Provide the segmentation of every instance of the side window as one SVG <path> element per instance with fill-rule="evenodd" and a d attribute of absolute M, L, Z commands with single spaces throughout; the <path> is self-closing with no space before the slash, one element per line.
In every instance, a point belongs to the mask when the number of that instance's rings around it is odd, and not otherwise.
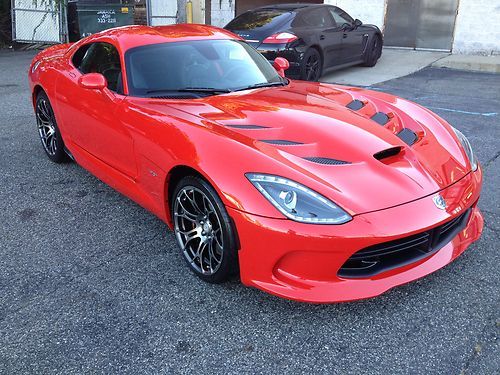
<path fill-rule="evenodd" d="M 74 65 L 79 69 L 82 74 L 93 73 L 101 73 L 107 80 L 109 89 L 118 93 L 122 93 L 122 74 L 119 54 L 116 48 L 112 44 L 101 42 L 96 42 L 82 47 L 74 54 L 73 61 Z M 82 50 L 86 47 L 85 51 Z"/>
<path fill-rule="evenodd" d="M 80 67 L 81 64 L 87 52 L 91 46 L 91 44 L 87 44 L 82 46 L 74 53 L 72 60 L 73 65 L 78 69 L 81 70 Z"/>
<path fill-rule="evenodd" d="M 346 24 L 346 23 L 350 25 L 354 23 L 354 20 L 344 11 L 339 8 L 329 8 L 329 10 L 337 26 L 341 27 L 342 25 Z"/>
<path fill-rule="evenodd" d="M 296 24 L 299 22 L 300 26 L 309 27 L 330 27 L 334 26 L 330 15 L 328 11 L 325 7 L 316 8 L 311 10 L 307 10 L 303 12 L 301 12 L 300 16 L 300 20 L 297 20 Z"/>

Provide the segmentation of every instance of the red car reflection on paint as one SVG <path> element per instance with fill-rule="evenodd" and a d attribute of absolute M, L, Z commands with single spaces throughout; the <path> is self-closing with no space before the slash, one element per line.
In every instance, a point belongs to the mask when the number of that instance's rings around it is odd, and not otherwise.
<path fill-rule="evenodd" d="M 480 236 L 484 222 L 477 206 L 483 175 L 466 137 L 432 112 L 403 99 L 385 93 L 329 84 L 291 81 L 283 77 L 288 61 L 278 58 L 273 68 L 266 59 L 235 35 L 218 28 L 200 25 L 178 25 L 162 27 L 129 27 L 113 29 L 83 39 L 76 43 L 51 47 L 34 57 L 29 74 L 39 134 L 48 157 L 58 163 L 69 157 L 109 185 L 157 215 L 173 229 L 181 252 L 192 270 L 203 280 L 220 283 L 238 272 L 243 283 L 286 298 L 312 302 L 346 301 L 376 296 L 398 285 L 417 279 L 450 263 Z"/>

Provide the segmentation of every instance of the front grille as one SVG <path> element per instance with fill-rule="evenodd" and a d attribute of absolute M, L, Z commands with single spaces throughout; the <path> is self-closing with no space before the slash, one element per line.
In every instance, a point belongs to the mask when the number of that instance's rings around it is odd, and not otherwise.
<path fill-rule="evenodd" d="M 447 244 L 465 227 L 472 209 L 468 209 L 467 211 L 444 224 L 426 231 L 408 237 L 375 245 L 368 247 L 357 252 L 350 257 L 338 271 L 338 276 L 346 278 L 361 278 L 370 277 L 392 269 L 404 266 L 425 258 L 435 253 Z"/>

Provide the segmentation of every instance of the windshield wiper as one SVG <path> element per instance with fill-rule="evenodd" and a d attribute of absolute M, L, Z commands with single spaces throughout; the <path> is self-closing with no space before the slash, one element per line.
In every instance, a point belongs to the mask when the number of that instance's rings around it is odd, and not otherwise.
<path fill-rule="evenodd" d="M 274 82 L 264 82 L 238 88 L 232 91 L 240 91 L 252 89 L 267 87 L 280 86 L 286 86 L 288 83 L 288 81 L 282 80 L 284 81 Z"/>
<path fill-rule="evenodd" d="M 156 93 L 173 92 L 192 92 L 196 93 L 196 92 L 213 94 L 222 93 L 228 93 L 232 91 L 233 90 L 223 88 L 219 88 L 199 87 L 183 87 L 185 88 L 171 89 L 161 89 L 149 90 L 145 93 L 150 94 Z"/>

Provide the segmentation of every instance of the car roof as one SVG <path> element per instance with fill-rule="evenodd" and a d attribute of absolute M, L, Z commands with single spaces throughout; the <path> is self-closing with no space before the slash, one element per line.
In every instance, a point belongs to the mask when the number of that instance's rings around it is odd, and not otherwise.
<path fill-rule="evenodd" d="M 162 43 L 199 40 L 210 39 L 229 39 L 241 40 L 242 38 L 226 30 L 213 26 L 197 24 L 175 24 L 177 25 L 159 26 L 126 26 L 109 29 L 92 35 L 90 37 L 82 39 L 83 43 L 111 40 L 118 44 L 122 51 L 141 46 Z"/>
<path fill-rule="evenodd" d="M 268 5 L 260 7 L 257 8 L 252 10 L 267 10 L 265 9 L 274 10 L 279 10 L 292 11 L 301 9 L 305 8 L 318 7 L 328 6 L 328 4 L 322 4 L 302 3 L 285 3 L 287 4 L 282 4 Z M 251 9 L 250 12 L 252 11 Z"/>

